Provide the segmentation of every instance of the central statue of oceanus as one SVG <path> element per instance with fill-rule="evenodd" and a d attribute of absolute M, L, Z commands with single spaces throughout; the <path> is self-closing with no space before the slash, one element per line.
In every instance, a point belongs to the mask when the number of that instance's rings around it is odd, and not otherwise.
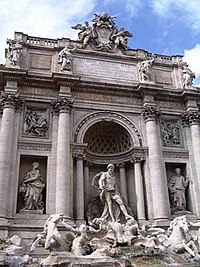
<path fill-rule="evenodd" d="M 101 172 L 94 176 L 93 178 L 92 185 L 94 186 L 98 178 L 98 188 L 100 192 L 100 198 L 101 200 L 104 204 L 104 208 L 102 214 L 100 218 L 96 218 L 92 221 L 95 223 L 100 223 L 106 221 L 111 221 L 113 222 L 118 221 L 121 211 L 125 217 L 126 220 L 133 219 L 133 217 L 132 216 L 128 214 L 123 198 L 119 192 L 117 188 L 116 178 L 114 174 L 114 165 L 110 163 L 107 167 L 107 171 L 105 172 Z"/>

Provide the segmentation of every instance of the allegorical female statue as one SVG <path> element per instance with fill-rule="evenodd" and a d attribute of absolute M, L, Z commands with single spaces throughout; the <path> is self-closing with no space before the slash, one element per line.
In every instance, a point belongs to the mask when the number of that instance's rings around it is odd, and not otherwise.
<path fill-rule="evenodd" d="M 38 162 L 34 162 L 32 165 L 32 169 L 29 171 L 27 173 L 24 179 L 23 180 L 22 184 L 20 187 L 20 192 L 24 193 L 24 203 L 23 210 L 43 210 L 44 206 L 44 203 L 42 199 L 42 192 L 45 186 L 44 180 L 43 179 L 40 174 L 39 165 L 39 163 Z"/>
<path fill-rule="evenodd" d="M 189 180 L 187 176 L 185 180 L 185 178 L 182 174 L 181 176 L 181 170 L 180 168 L 176 168 L 175 171 L 175 175 L 172 177 L 171 178 L 169 182 L 169 190 L 172 207 L 172 213 L 176 212 L 177 211 L 186 211 L 186 199 L 185 192 L 187 187 L 189 183 Z"/>

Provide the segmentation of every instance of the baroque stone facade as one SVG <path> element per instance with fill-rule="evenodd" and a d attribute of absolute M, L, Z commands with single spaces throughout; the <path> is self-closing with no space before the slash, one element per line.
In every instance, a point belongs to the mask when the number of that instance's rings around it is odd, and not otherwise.
<path fill-rule="evenodd" d="M 128 39 L 132 34 L 116 26 L 114 18 L 104 13 L 95 16 L 91 25 L 87 22 L 72 27 L 78 31 L 78 41 L 66 39 L 49 39 L 29 36 L 19 32 L 15 32 L 14 40 L 8 40 L 9 46 L 5 65 L 0 65 L 1 106 L 0 157 L 0 233 L 5 236 L 18 233 L 27 243 L 34 237 L 30 229 L 41 232 L 44 223 L 50 214 L 62 213 L 70 225 L 81 223 L 102 215 L 102 204 L 99 200 L 99 192 L 92 184 L 93 177 L 100 171 L 105 171 L 108 164 L 114 164 L 116 182 L 128 212 L 132 216 L 140 223 L 151 221 L 161 222 L 167 225 L 172 218 L 178 214 L 186 214 L 193 219 L 200 219 L 200 138 L 199 111 L 200 89 L 192 86 L 193 73 L 188 70 L 187 64 L 182 62 L 182 56 L 168 56 L 150 53 L 144 50 L 128 48 Z M 184 203 L 177 211 L 170 184 L 176 168 L 180 170 L 182 180 L 185 184 L 183 195 Z M 179 190 L 173 185 L 173 190 Z"/>

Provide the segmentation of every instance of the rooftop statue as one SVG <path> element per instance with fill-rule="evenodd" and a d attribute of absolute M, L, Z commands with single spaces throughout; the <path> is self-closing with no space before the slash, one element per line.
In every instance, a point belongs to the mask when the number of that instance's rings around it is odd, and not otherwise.
<path fill-rule="evenodd" d="M 8 49 L 7 58 L 10 62 L 12 66 L 19 66 L 19 59 L 21 55 L 22 45 L 16 40 L 7 39 Z"/>
<path fill-rule="evenodd" d="M 187 88 L 192 86 L 193 79 L 195 78 L 195 72 L 194 74 L 190 68 L 189 68 L 187 63 L 185 62 L 183 62 L 182 68 L 183 82 L 182 80 L 183 86 L 183 88 Z"/>
<path fill-rule="evenodd" d="M 117 51 L 116 50 L 121 48 L 122 52 L 128 49 L 127 42 L 128 44 L 128 37 L 132 37 L 132 34 L 126 30 L 125 29 L 124 27 L 118 29 L 115 23 L 115 18 L 116 17 L 108 15 L 105 11 L 99 14 L 94 14 L 95 16 L 93 20 L 92 18 L 92 26 L 90 26 L 88 21 L 87 21 L 83 24 L 78 24 L 74 26 L 71 27 L 74 29 L 79 30 L 78 37 L 78 41 L 82 44 L 81 48 L 85 48 L 88 44 L 92 49 L 97 50 L 101 50 L 111 52 Z"/>
<path fill-rule="evenodd" d="M 63 72 L 68 71 L 72 71 L 73 59 L 72 52 L 77 48 L 72 47 L 68 44 L 59 52 L 58 57 L 58 64 L 61 64 L 61 71 Z"/>
<path fill-rule="evenodd" d="M 138 64 L 138 68 L 140 77 L 140 80 L 143 82 L 148 81 L 146 82 L 151 81 L 151 75 L 152 67 L 154 60 L 154 58 L 151 59 L 147 60 L 145 60 L 143 61 Z"/>

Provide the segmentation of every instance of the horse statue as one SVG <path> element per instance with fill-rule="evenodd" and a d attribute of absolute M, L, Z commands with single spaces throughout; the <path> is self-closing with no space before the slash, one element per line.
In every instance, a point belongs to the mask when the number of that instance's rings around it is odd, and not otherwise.
<path fill-rule="evenodd" d="M 171 249 L 176 252 L 179 253 L 186 251 L 192 256 L 194 257 L 198 251 L 198 249 L 194 242 L 193 238 L 192 237 L 189 232 L 189 225 L 186 216 L 180 216 L 178 217 L 177 217 L 171 222 L 169 227 L 166 232 L 166 238 L 163 243 L 166 246 L 171 250 Z"/>

